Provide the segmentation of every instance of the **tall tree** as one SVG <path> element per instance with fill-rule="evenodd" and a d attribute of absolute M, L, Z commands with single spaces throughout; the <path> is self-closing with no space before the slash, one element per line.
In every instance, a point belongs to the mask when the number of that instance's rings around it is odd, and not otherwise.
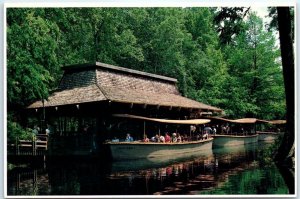
<path fill-rule="evenodd" d="M 241 109 L 240 116 L 255 117 L 270 119 L 277 117 L 284 117 L 284 95 L 282 73 L 278 60 L 279 54 L 278 50 L 275 45 L 275 39 L 272 33 L 266 31 L 263 27 L 262 20 L 252 13 L 249 17 L 245 24 L 245 31 L 233 39 L 233 44 L 227 46 L 225 49 L 229 66 L 229 74 L 234 77 L 236 77 L 239 83 L 238 87 L 240 87 L 243 92 L 239 92 L 240 98 L 243 98 L 238 105 Z M 279 111 L 269 111 L 274 109 Z"/>
<path fill-rule="evenodd" d="M 295 111 L 295 103 L 294 99 L 295 95 L 294 86 L 294 52 L 292 36 L 293 31 L 292 31 L 290 11 L 289 7 L 277 7 L 278 17 L 278 23 L 280 39 L 280 44 L 282 61 L 283 69 L 284 81 L 286 97 L 287 117 L 286 116 L 287 121 L 287 125 L 286 132 L 284 135 L 282 143 L 279 148 L 276 158 L 278 162 L 291 165 L 292 163 L 292 158 L 294 155 L 295 145 L 294 143 L 295 131 L 294 127 L 295 123 L 295 117 L 294 119 Z"/>

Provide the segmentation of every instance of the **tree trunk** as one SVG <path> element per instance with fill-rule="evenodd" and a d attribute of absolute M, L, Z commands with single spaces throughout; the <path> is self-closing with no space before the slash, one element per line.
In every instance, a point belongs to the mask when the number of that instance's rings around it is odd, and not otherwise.
<path fill-rule="evenodd" d="M 277 7 L 278 17 L 278 24 L 280 39 L 280 44 L 282 61 L 284 81 L 286 97 L 286 120 L 287 118 L 286 130 L 281 144 L 277 153 L 275 157 L 276 162 L 282 165 L 286 165 L 292 167 L 293 162 L 291 157 L 289 157 L 289 154 L 295 154 L 292 150 L 296 150 L 293 148 L 295 133 L 295 128 L 294 130 L 295 122 L 294 118 L 295 112 L 295 103 L 294 98 L 295 94 L 294 89 L 294 59 L 293 46 L 291 24 L 290 12 L 289 7 Z"/>

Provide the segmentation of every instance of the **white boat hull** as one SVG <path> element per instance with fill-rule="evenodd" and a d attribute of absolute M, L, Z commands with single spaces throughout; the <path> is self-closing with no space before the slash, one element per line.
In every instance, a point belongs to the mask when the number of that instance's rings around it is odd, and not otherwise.
<path fill-rule="evenodd" d="M 214 135 L 213 147 L 224 147 L 229 146 L 244 145 L 246 144 L 258 142 L 258 134 L 254 134 L 256 135 L 239 136 L 233 135 Z"/>
<path fill-rule="evenodd" d="M 269 132 L 258 132 L 258 141 L 270 142 L 274 142 L 280 134 L 281 133 Z"/>
<path fill-rule="evenodd" d="M 110 146 L 111 155 L 114 160 L 119 160 L 140 159 L 145 158 L 150 160 L 160 158 L 164 159 L 165 158 L 174 157 L 178 158 L 183 157 L 187 155 L 196 154 L 201 155 L 201 152 L 205 153 L 212 150 L 212 144 L 213 138 L 209 138 L 209 139 L 198 141 L 178 143 L 155 143 L 151 142 L 147 143 L 139 142 L 113 142 L 105 143 Z"/>

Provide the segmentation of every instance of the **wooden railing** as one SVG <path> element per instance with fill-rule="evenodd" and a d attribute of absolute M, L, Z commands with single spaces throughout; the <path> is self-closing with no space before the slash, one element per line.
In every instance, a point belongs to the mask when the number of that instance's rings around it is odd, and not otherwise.
<path fill-rule="evenodd" d="M 11 155 L 29 155 L 33 156 L 40 155 L 45 155 L 48 149 L 48 136 L 43 134 L 38 134 L 40 135 L 35 136 L 30 140 L 21 140 L 17 138 L 16 143 L 14 144 L 8 144 L 8 154 Z"/>

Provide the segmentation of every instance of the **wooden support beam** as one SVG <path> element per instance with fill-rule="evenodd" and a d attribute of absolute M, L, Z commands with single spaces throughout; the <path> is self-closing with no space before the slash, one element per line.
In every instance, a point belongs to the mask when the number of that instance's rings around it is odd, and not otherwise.
<path fill-rule="evenodd" d="M 147 106 L 147 104 L 144 104 L 143 107 L 145 110 Z"/>
<path fill-rule="evenodd" d="M 158 111 L 160 109 L 160 105 L 157 105 L 156 108 Z"/>
<path fill-rule="evenodd" d="M 173 107 L 171 106 L 170 105 L 169 110 L 172 110 Z"/>
<path fill-rule="evenodd" d="M 131 110 L 133 107 L 133 103 L 131 103 L 130 106 Z"/>

